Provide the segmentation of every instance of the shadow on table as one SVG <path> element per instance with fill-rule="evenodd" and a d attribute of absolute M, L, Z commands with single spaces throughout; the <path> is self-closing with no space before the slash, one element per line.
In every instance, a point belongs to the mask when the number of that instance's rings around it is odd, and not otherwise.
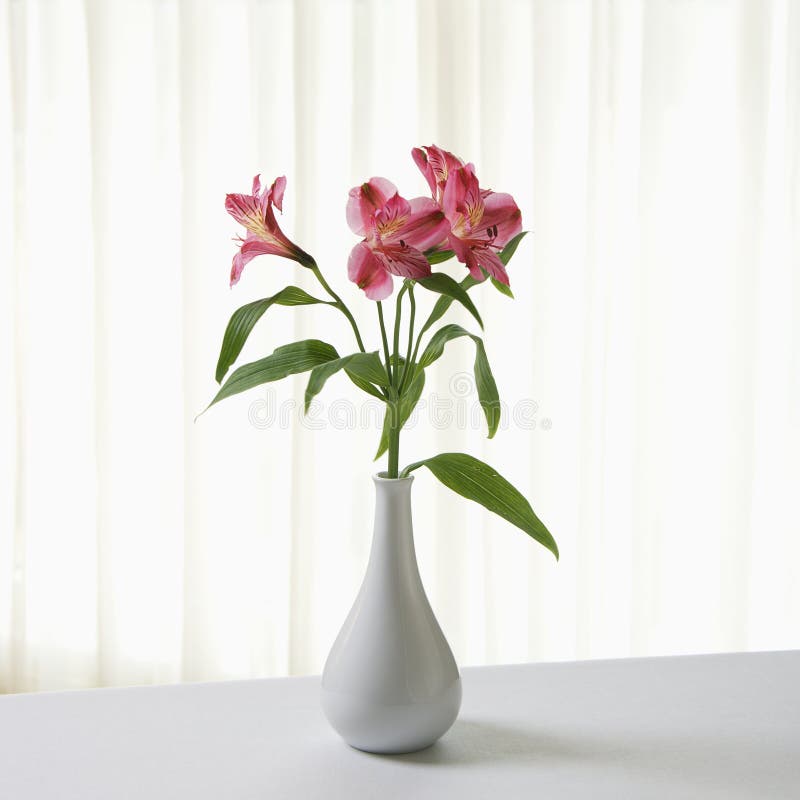
<path fill-rule="evenodd" d="M 695 737 L 688 735 L 673 737 L 646 735 L 637 739 L 621 738 L 610 733 L 602 738 L 503 725 L 498 723 L 462 719 L 440 740 L 429 748 L 410 754 L 373 757 L 416 765 L 445 766 L 482 766 L 496 764 L 533 769 L 567 763 L 573 766 L 588 766 L 596 774 L 619 774 L 620 770 L 668 778 L 677 786 L 686 786 L 693 796 L 711 796 L 717 790 L 721 796 L 740 797 L 800 798 L 800 794 L 783 792 L 788 776 L 796 775 L 800 781 L 796 742 L 790 741 L 739 741 L 725 737 L 724 732 Z M 707 794 L 696 794 L 698 786 L 706 787 Z M 756 792 L 759 787 L 772 787 L 774 791 Z"/>
<path fill-rule="evenodd" d="M 527 762 L 577 759 L 584 761 L 596 758 L 607 758 L 619 750 L 606 742 L 587 740 L 563 739 L 547 733 L 490 723 L 459 719 L 445 737 L 430 747 L 414 753 L 390 756 L 394 760 L 422 764 L 473 764 L 507 762 Z"/>

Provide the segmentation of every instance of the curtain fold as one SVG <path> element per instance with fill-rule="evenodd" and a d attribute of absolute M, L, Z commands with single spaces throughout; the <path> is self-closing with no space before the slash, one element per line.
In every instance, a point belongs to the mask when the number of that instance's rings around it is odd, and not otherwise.
<path fill-rule="evenodd" d="M 0 692 L 318 672 L 359 586 L 369 549 L 379 409 L 339 376 L 330 381 L 310 416 L 302 417 L 303 375 L 233 398 L 194 421 L 214 393 L 213 366 L 232 310 L 292 283 L 317 294 L 312 276 L 289 260 L 255 260 L 232 291 L 226 285 L 237 226 L 223 211 L 224 193 L 247 190 L 254 173 L 288 176 L 283 226 L 319 263 L 377 349 L 374 308 L 345 277 L 352 238 L 343 218 L 347 189 L 373 175 L 389 176 L 407 197 L 427 190 L 410 157 L 411 146 L 435 142 L 475 162 L 483 184 L 515 195 L 530 231 L 512 265 L 513 302 L 488 289 L 473 295 L 487 325 L 485 342 L 505 408 L 500 432 L 487 442 L 471 378 L 469 346 L 455 341 L 432 371 L 420 410 L 402 439 L 402 462 L 459 449 L 487 461 L 523 490 L 560 542 L 559 564 L 522 534 L 419 474 L 414 489 L 417 552 L 431 602 L 461 664 L 800 647 L 800 526 L 793 508 L 800 470 L 800 10 L 791 0 L 761 2 L 398 0 L 0 0 L 0 679 Z M 345 353 L 354 348 L 350 328 L 328 306 L 269 310 L 241 354 L 248 361 L 298 338 L 321 337 Z"/>

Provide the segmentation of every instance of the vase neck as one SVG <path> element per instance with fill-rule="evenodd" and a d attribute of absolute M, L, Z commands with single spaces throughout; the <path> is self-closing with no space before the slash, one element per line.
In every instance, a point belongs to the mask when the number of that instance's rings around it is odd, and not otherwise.
<path fill-rule="evenodd" d="M 407 577 L 418 577 L 414 545 L 410 495 L 413 477 L 401 479 L 386 479 L 375 475 L 374 480 L 376 492 L 375 513 L 372 546 L 370 556 L 369 571 L 386 577 L 389 573 L 398 574 L 406 573 Z"/>

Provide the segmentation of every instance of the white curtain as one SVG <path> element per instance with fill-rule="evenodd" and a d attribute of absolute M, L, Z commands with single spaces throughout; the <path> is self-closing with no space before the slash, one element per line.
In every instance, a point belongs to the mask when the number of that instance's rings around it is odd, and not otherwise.
<path fill-rule="evenodd" d="M 483 184 L 514 194 L 531 231 L 512 263 L 513 303 L 489 288 L 473 293 L 486 322 L 486 346 L 506 407 L 503 429 L 489 442 L 475 419 L 468 344 L 453 343 L 428 384 L 425 409 L 402 438 L 403 463 L 447 450 L 465 450 L 489 462 L 527 494 L 560 543 L 561 563 L 521 533 L 419 474 L 414 489 L 417 555 L 432 604 L 461 664 L 800 647 L 800 29 L 800 4 L 791 0 L 567 0 L 418 0 L 0 0 L 0 691 L 316 673 L 356 593 L 370 543 L 376 416 L 343 377 L 331 379 L 311 420 L 301 420 L 302 376 L 229 400 L 193 422 L 215 391 L 214 368 L 224 326 L 234 308 L 294 283 L 318 291 L 299 265 L 279 259 L 259 258 L 230 292 L 226 281 L 238 226 L 223 211 L 224 192 L 247 190 L 254 173 L 289 178 L 283 226 L 320 264 L 378 348 L 373 307 L 345 277 L 346 257 L 354 241 L 343 219 L 347 189 L 371 175 L 386 175 L 409 197 L 426 191 L 409 155 L 411 146 L 436 142 L 475 162 Z M 316 336 L 349 353 L 351 331 L 333 309 L 270 309 L 242 355 L 248 361 L 292 340 Z M 449 396 L 453 420 L 436 420 L 432 408 Z"/>

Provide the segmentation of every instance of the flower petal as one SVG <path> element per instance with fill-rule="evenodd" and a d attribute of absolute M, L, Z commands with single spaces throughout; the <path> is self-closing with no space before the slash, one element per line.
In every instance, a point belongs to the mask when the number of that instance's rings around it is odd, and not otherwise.
<path fill-rule="evenodd" d="M 250 195 L 234 193 L 226 195 L 225 208 L 228 213 L 240 224 L 247 228 L 253 227 L 254 223 L 263 218 L 263 212 L 257 197 Z"/>
<path fill-rule="evenodd" d="M 509 277 L 502 262 L 496 252 L 487 246 L 482 248 L 473 248 L 471 251 L 472 256 L 480 267 L 499 282 L 507 286 L 510 285 Z"/>
<path fill-rule="evenodd" d="M 348 278 L 361 288 L 369 299 L 378 301 L 386 298 L 392 293 L 393 283 L 391 276 L 386 270 L 381 260 L 378 259 L 371 249 L 364 241 L 355 246 L 351 252 L 348 262 Z"/>
<path fill-rule="evenodd" d="M 282 206 L 283 198 L 286 186 L 286 176 L 281 176 L 276 178 L 271 187 L 270 190 L 269 196 L 273 205 L 279 209 L 282 213 Z"/>
<path fill-rule="evenodd" d="M 453 154 L 435 145 L 412 149 L 412 157 L 429 184 L 433 198 L 441 202 L 441 196 L 450 172 L 462 166 L 464 162 Z"/>
<path fill-rule="evenodd" d="M 426 180 L 430 188 L 433 198 L 437 197 L 437 180 L 434 174 L 433 169 L 423 148 L 412 148 L 412 157 L 416 165 Z"/>
<path fill-rule="evenodd" d="M 239 251 L 233 258 L 232 267 L 230 275 L 230 287 L 238 283 L 244 268 L 252 259 L 259 255 L 266 254 L 272 254 L 274 251 L 268 248 L 267 244 L 255 237 L 250 236 L 242 244 Z"/>
<path fill-rule="evenodd" d="M 402 229 L 411 213 L 410 203 L 395 192 L 373 215 L 375 229 L 381 238 L 390 238 L 396 235 L 398 231 Z"/>
<path fill-rule="evenodd" d="M 490 229 L 496 226 L 497 230 L 492 234 L 494 246 L 502 247 L 512 238 L 522 230 L 521 211 L 510 194 L 490 192 L 484 197 L 484 212 L 480 224 L 483 229 Z"/>
<path fill-rule="evenodd" d="M 483 202 L 478 181 L 472 164 L 468 164 L 450 172 L 444 190 L 442 202 L 442 207 L 445 214 L 454 225 L 458 217 L 468 218 L 472 225 L 483 213 Z"/>
<path fill-rule="evenodd" d="M 450 224 L 436 203 L 428 197 L 418 197 L 409 201 L 409 213 L 402 227 L 390 237 L 383 237 L 385 242 L 398 243 L 402 241 L 411 246 L 423 251 L 442 243 L 446 239 L 450 229 Z"/>
<path fill-rule="evenodd" d="M 448 244 L 455 253 L 458 260 L 466 265 L 473 279 L 480 282 L 485 279 L 484 271 L 505 285 L 510 285 L 508 275 L 502 262 L 495 251 L 489 245 L 475 244 L 470 244 L 454 235 L 450 235 Z"/>
<path fill-rule="evenodd" d="M 386 271 L 400 277 L 417 279 L 431 276 L 431 267 L 423 253 L 413 247 L 396 244 L 383 245 L 380 249 L 374 250 L 375 257 L 380 261 Z"/>
<path fill-rule="evenodd" d="M 472 253 L 471 247 L 461 239 L 454 235 L 450 235 L 448 242 L 450 247 L 454 252 L 458 261 L 466 265 L 472 277 L 477 281 L 483 281 L 485 277 Z"/>
<path fill-rule="evenodd" d="M 351 189 L 349 193 L 346 211 L 347 221 L 352 231 L 358 235 L 365 235 L 370 228 L 376 211 L 385 205 L 392 196 L 397 194 L 397 187 L 385 178 L 373 177 L 369 181 Z"/>

